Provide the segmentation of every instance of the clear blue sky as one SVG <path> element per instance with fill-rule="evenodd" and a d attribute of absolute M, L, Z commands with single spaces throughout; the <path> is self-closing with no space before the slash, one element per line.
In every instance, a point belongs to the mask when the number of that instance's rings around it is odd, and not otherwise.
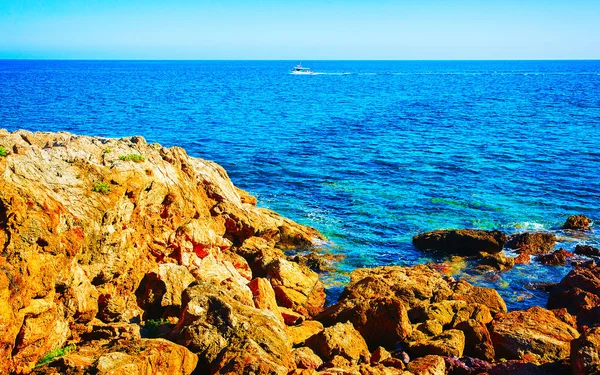
<path fill-rule="evenodd" d="M 284 59 L 299 60 L 322 59 L 600 59 L 600 0 L 412 0 L 332 1 L 300 0 L 283 1 L 203 0 L 0 0 L 0 58 L 99 59 Z"/>

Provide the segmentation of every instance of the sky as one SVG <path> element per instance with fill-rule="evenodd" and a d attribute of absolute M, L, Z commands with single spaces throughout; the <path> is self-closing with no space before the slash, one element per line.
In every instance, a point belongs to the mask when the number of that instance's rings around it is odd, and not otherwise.
<path fill-rule="evenodd" d="M 0 0 L 0 59 L 205 59 L 312 60 L 449 60 L 492 59 L 600 59 L 600 0 L 373 0 L 369 1 L 341 0 L 252 1 L 233 0 Z"/>

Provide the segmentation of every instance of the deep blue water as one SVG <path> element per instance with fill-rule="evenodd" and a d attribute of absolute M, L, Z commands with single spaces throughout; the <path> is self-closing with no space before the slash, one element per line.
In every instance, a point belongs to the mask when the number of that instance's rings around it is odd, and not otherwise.
<path fill-rule="evenodd" d="M 185 147 L 190 154 L 223 164 L 236 184 L 257 196 L 261 205 L 321 230 L 334 244 L 327 250 L 348 256 L 338 267 L 340 273 L 325 278 L 333 299 L 346 272 L 356 267 L 395 264 L 408 265 L 435 259 L 418 252 L 410 243 L 412 236 L 423 231 L 444 228 L 498 228 L 510 233 L 523 230 L 551 230 L 561 237 L 559 245 L 569 250 L 579 243 L 600 244 L 600 230 L 575 239 L 557 230 L 569 214 L 581 213 L 600 221 L 600 61 L 393 62 L 325 61 L 303 62 L 315 71 L 334 74 L 294 76 L 287 73 L 296 62 L 223 61 L 219 62 L 0 61 L 0 128 L 57 131 L 115 137 L 141 134 L 151 142 Z M 463 270 L 457 275 L 477 284 L 497 287 L 512 309 L 545 304 L 547 295 L 523 287 L 530 281 L 558 281 L 570 268 L 534 265 L 517 267 L 496 277 Z"/>

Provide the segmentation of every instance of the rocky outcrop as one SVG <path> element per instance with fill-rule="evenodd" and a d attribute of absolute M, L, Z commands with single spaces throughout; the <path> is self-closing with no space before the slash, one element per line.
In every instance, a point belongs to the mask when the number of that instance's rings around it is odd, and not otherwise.
<path fill-rule="evenodd" d="M 527 232 L 512 235 L 506 243 L 506 247 L 517 250 L 518 252 L 530 254 L 543 254 L 551 252 L 553 250 L 556 243 L 556 237 L 553 233 L 533 232 L 535 233 Z"/>
<path fill-rule="evenodd" d="M 464 229 L 462 230 L 438 230 L 417 235 L 411 240 L 418 249 L 423 251 L 430 250 L 442 252 L 446 254 L 469 255 L 476 255 L 480 252 L 492 253 L 496 253 L 501 251 L 507 239 L 505 234 L 496 230 L 492 231 Z"/>
<path fill-rule="evenodd" d="M 569 258 L 573 257 L 574 254 L 565 250 L 561 248 L 561 249 L 555 251 L 549 254 L 545 254 L 537 256 L 536 259 L 540 263 L 548 265 L 566 265 Z"/>
<path fill-rule="evenodd" d="M 571 363 L 573 375 L 585 375 L 600 374 L 600 326 L 587 331 L 579 338 L 571 342 Z"/>
<path fill-rule="evenodd" d="M 72 342 L 81 343 L 94 337 L 94 328 L 106 324 L 124 324 L 151 319 L 178 321 L 176 340 L 195 342 L 198 352 L 205 341 L 192 333 L 202 332 L 196 325 L 200 312 L 190 310 L 189 306 L 209 306 L 239 322 L 262 322 L 286 342 L 267 342 L 269 355 L 277 357 L 277 365 L 259 362 L 258 366 L 283 372 L 290 362 L 291 345 L 285 339 L 285 327 L 267 305 L 255 307 L 255 297 L 248 284 L 262 272 L 277 293 L 277 305 L 285 303 L 305 315 L 315 315 L 324 303 L 322 285 L 314 272 L 286 259 L 280 249 L 307 248 L 324 239 L 315 229 L 299 225 L 255 204 L 256 200 L 232 184 L 224 170 L 214 163 L 188 156 L 182 148 L 147 144 L 143 138 L 111 139 L 76 136 L 66 133 L 34 133 L 19 131 L 14 133 L 0 132 L 0 143 L 9 153 L 0 159 L 0 337 L 0 373 L 28 373 L 41 357 Z M 242 347 L 223 352 L 211 366 L 235 368 L 246 359 L 263 356 L 265 350 L 250 332 L 238 333 Z M 196 282 L 212 285 L 228 293 L 206 301 L 192 294 Z M 204 327 L 207 331 L 230 326 L 215 317 L 215 321 Z M 217 345 L 230 338 L 226 329 L 213 344 Z M 289 269 L 294 278 L 284 280 L 282 268 Z M 180 298 L 187 287 L 188 301 Z M 182 320 L 190 324 L 185 330 Z"/>
<path fill-rule="evenodd" d="M 573 215 L 569 216 L 563 226 L 563 229 L 580 230 L 588 230 L 592 222 L 593 221 L 584 215 Z"/>
<path fill-rule="evenodd" d="M 551 309 L 566 308 L 570 314 L 577 316 L 578 325 L 596 326 L 600 325 L 600 266 L 592 262 L 589 262 L 578 266 L 571 270 L 561 281 L 557 286 L 551 289 L 547 307 Z"/>
<path fill-rule="evenodd" d="M 600 248 L 598 248 L 591 246 L 581 245 L 577 245 L 574 251 L 575 254 L 580 255 L 598 257 L 600 257 Z"/>
<path fill-rule="evenodd" d="M 552 312 L 539 307 L 533 307 L 525 311 L 515 311 L 497 316 L 491 326 L 491 336 L 497 357 L 508 359 L 522 359 L 536 363 L 543 363 L 552 362 L 569 357 L 571 341 L 579 337 L 577 330 L 570 325 L 557 318 Z"/>

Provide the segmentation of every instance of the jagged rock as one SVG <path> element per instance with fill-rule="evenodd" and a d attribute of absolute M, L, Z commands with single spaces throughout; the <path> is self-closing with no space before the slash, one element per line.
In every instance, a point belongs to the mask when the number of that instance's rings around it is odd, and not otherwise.
<path fill-rule="evenodd" d="M 375 349 L 371 355 L 370 360 L 371 364 L 373 364 L 381 362 L 389 359 L 393 356 L 384 348 L 380 346 Z"/>
<path fill-rule="evenodd" d="M 575 249 L 574 253 L 578 255 L 591 256 L 600 257 L 600 248 L 593 247 L 591 246 L 577 245 Z"/>
<path fill-rule="evenodd" d="M 309 338 L 319 333 L 324 330 L 323 324 L 317 321 L 308 320 L 303 322 L 296 326 L 290 326 L 287 331 L 289 337 L 291 341 L 294 346 L 302 344 Z"/>
<path fill-rule="evenodd" d="M 516 264 L 530 264 L 531 262 L 531 258 L 530 254 L 524 252 L 520 252 L 517 257 L 514 258 L 515 265 Z"/>
<path fill-rule="evenodd" d="M 524 359 L 538 364 L 556 361 L 568 357 L 570 352 L 570 342 L 574 339 L 579 337 L 577 330 L 557 318 L 551 311 L 538 307 L 533 307 L 525 311 L 515 311 L 497 316 L 491 325 L 491 337 L 497 357 L 508 359 Z"/>
<path fill-rule="evenodd" d="M 284 324 L 270 311 L 255 308 L 253 304 L 248 305 L 228 295 L 227 291 L 207 283 L 196 283 L 187 288 L 183 294 L 183 314 L 173 333 L 176 341 L 199 355 L 198 368 L 207 373 L 225 372 L 240 373 L 253 371 L 257 374 L 286 374 L 294 367 L 293 358 L 291 354 L 292 345 L 288 338 Z"/>
<path fill-rule="evenodd" d="M 552 251 L 556 243 L 556 236 L 551 233 L 534 232 L 536 233 L 528 232 L 516 234 L 511 236 L 506 243 L 506 247 L 517 250 L 522 253 L 533 254 L 544 254 Z"/>
<path fill-rule="evenodd" d="M 416 322 L 437 321 L 443 326 L 455 326 L 461 322 L 471 319 L 486 324 L 492 321 L 492 317 L 488 307 L 478 303 L 468 303 L 462 300 L 447 300 L 428 305 L 424 307 L 417 307 L 411 310 L 409 315 L 413 323 Z"/>
<path fill-rule="evenodd" d="M 267 277 L 271 283 L 275 292 L 277 299 L 279 305 L 285 307 L 289 308 L 307 317 L 313 316 L 317 314 L 321 311 L 326 299 L 323 285 L 317 274 L 306 267 L 284 259 L 277 259 L 269 264 L 268 268 Z"/>
<path fill-rule="evenodd" d="M 188 271 L 186 267 L 174 264 L 161 264 L 152 272 L 150 272 L 145 275 L 136 291 L 137 301 L 138 305 L 145 311 L 145 319 L 157 319 L 166 316 L 179 316 L 181 307 L 181 296 L 183 292 L 195 279 L 193 275 Z"/>
<path fill-rule="evenodd" d="M 584 215 L 571 215 L 573 216 L 569 216 L 563 226 L 563 229 L 584 230 L 590 229 L 589 228 L 591 223 L 592 223 L 591 219 L 590 219 Z"/>
<path fill-rule="evenodd" d="M 314 352 L 326 361 L 331 361 L 335 356 L 339 356 L 349 361 L 353 364 L 369 361 L 370 355 L 366 342 L 357 330 L 353 327 L 352 323 L 338 323 L 331 327 L 326 328 L 322 331 L 306 340 L 306 346 L 310 347 Z"/>
<path fill-rule="evenodd" d="M 398 299 L 386 297 L 387 298 L 353 299 L 346 299 L 330 307 L 317 316 L 317 319 L 327 325 L 331 325 L 337 322 L 351 322 L 371 347 L 382 346 L 390 347 L 402 341 L 411 334 L 412 328 L 405 305 Z"/>
<path fill-rule="evenodd" d="M 537 256 L 536 259 L 540 263 L 548 265 L 566 265 L 567 259 L 574 256 L 573 253 L 567 251 L 561 248 L 561 249 L 557 250 L 550 254 L 546 254 Z"/>
<path fill-rule="evenodd" d="M 306 347 L 300 347 L 302 348 L 297 348 L 292 351 L 292 354 L 294 358 L 294 361 L 297 367 L 303 369 L 318 369 L 323 363 L 322 359 L 313 352 L 310 348 Z"/>
<path fill-rule="evenodd" d="M 600 327 L 595 327 L 583 333 L 581 337 L 572 341 L 571 344 L 571 363 L 573 375 L 596 375 L 600 374 Z"/>
<path fill-rule="evenodd" d="M 465 345 L 465 335 L 461 330 L 451 329 L 445 331 L 441 334 L 434 337 L 428 340 L 411 343 L 409 343 L 409 351 L 413 357 L 420 357 L 428 355 L 435 355 L 455 357 L 462 357 Z"/>
<path fill-rule="evenodd" d="M 431 250 L 438 251 L 450 254 L 467 255 L 476 255 L 480 252 L 496 253 L 501 251 L 507 239 L 505 234 L 496 230 L 492 231 L 464 229 L 462 230 L 438 230 L 417 235 L 412 240 L 413 244 L 420 250 Z"/>
<path fill-rule="evenodd" d="M 324 238 L 314 229 L 299 225 L 268 210 L 255 206 L 255 200 L 232 184 L 223 168 L 211 162 L 189 157 L 182 148 L 147 144 L 143 138 L 112 139 L 77 136 L 66 133 L 34 133 L 18 131 L 12 133 L 0 132 L 0 144 L 12 152 L 0 159 L 0 241 L 3 245 L 0 271 L 0 373 L 25 372 L 47 352 L 64 344 L 67 336 L 76 340 L 93 327 L 94 316 L 107 323 L 139 321 L 143 310 L 139 308 L 135 293 L 145 275 L 156 270 L 160 263 L 175 263 L 186 268 L 197 279 L 221 283 L 241 300 L 252 302 L 252 294 L 246 284 L 254 276 L 251 267 L 262 270 L 276 258 L 286 258 L 277 248 L 310 247 L 319 244 Z M 144 300 L 143 305 L 156 303 L 166 308 L 156 296 Z M 28 312 L 40 308 L 43 303 L 45 309 L 35 316 Z M 130 154 L 140 155 L 137 162 L 127 160 Z"/>
<path fill-rule="evenodd" d="M 445 375 L 446 371 L 446 366 L 443 357 L 436 355 L 428 355 L 423 357 L 415 359 L 408 363 L 407 368 L 410 372 L 416 375 Z"/>
<path fill-rule="evenodd" d="M 273 312 L 277 318 L 283 321 L 284 319 L 277 304 L 275 293 L 270 283 L 267 279 L 261 278 L 254 278 L 248 285 L 254 297 L 254 306 L 259 309 L 267 310 Z"/>
<path fill-rule="evenodd" d="M 570 314 L 577 316 L 577 320 L 580 325 L 600 325 L 600 265 L 591 262 L 573 268 L 561 281 L 556 287 L 552 288 L 550 294 L 547 305 L 549 309 L 566 308 Z"/>
<path fill-rule="evenodd" d="M 284 323 L 289 326 L 297 325 L 302 323 L 305 319 L 304 315 L 301 314 L 296 312 L 295 311 L 288 308 L 282 307 L 278 307 L 278 310 L 283 319 Z"/>

